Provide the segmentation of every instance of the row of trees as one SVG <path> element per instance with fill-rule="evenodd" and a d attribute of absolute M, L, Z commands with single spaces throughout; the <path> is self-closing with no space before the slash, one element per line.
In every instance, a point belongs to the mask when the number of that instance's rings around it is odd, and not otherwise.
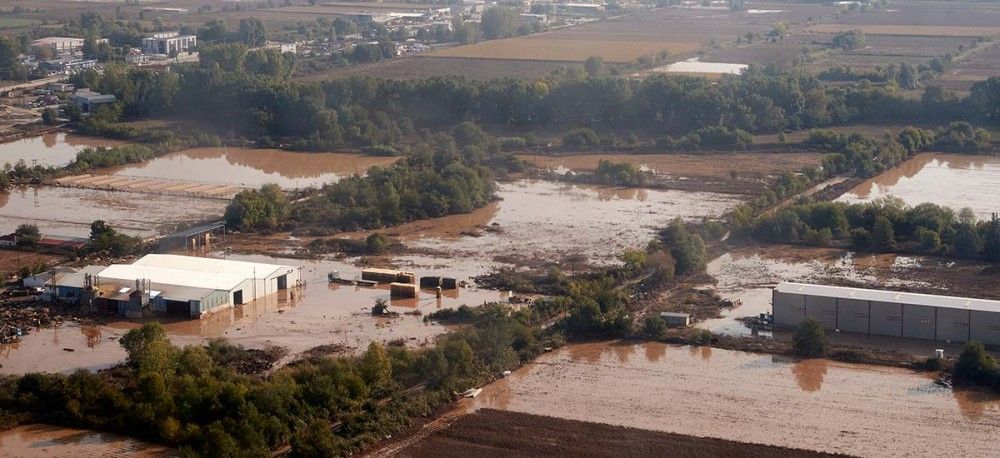
<path fill-rule="evenodd" d="M 882 252 L 910 252 L 948 255 L 958 257 L 1000 262 L 1000 222 L 995 213 L 989 220 L 977 221 L 971 210 L 965 209 L 956 214 L 953 210 L 928 202 L 910 208 L 897 199 L 889 198 L 870 203 L 849 205 L 841 202 L 824 202 L 797 204 L 760 218 L 753 227 L 752 236 L 756 239 L 769 242 L 800 243 L 823 246 L 839 241 L 859 250 Z"/>

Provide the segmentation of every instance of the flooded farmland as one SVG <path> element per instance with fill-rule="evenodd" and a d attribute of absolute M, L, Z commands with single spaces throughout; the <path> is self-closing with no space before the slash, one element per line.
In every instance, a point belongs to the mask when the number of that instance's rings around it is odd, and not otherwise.
<path fill-rule="evenodd" d="M 604 343 L 573 344 L 542 356 L 507 377 L 490 385 L 471 403 L 473 409 L 488 408 L 697 436 L 866 456 L 995 456 L 995 431 L 1000 422 L 1000 398 L 982 393 L 956 391 L 936 385 L 930 377 L 904 369 L 839 363 L 826 360 L 794 360 L 781 357 L 701 347 L 672 346 L 658 343 Z"/>
<path fill-rule="evenodd" d="M 150 444 L 128 437 L 107 433 L 37 424 L 23 426 L 0 432 L 0 457 L 18 458 L 32 456 L 61 457 L 97 457 L 126 455 L 132 457 L 164 457 L 181 456 L 177 452 L 161 446 Z"/>
<path fill-rule="evenodd" d="M 108 139 L 89 137 L 61 132 L 50 132 L 40 136 L 22 139 L 11 142 L 0 144 L 0 166 L 6 163 L 14 164 L 19 160 L 24 160 L 26 164 L 30 166 L 35 164 L 43 166 L 62 167 L 74 160 L 78 152 L 88 147 L 111 147 L 125 144 L 121 141 Z"/>
<path fill-rule="evenodd" d="M 931 202 L 958 210 L 964 207 L 970 207 L 980 219 L 988 219 L 993 212 L 1000 212 L 1000 157 L 931 153 L 916 155 L 899 166 L 861 184 L 837 199 L 846 202 L 867 202 L 889 195 L 898 197 L 911 206 L 926 202 Z"/>
<path fill-rule="evenodd" d="M 522 261 L 560 261 L 566 258 L 582 258 L 594 264 L 610 264 L 623 249 L 644 246 L 658 230 L 677 217 L 687 220 L 718 216 L 741 202 L 738 196 L 703 192 L 618 188 L 527 180 L 500 184 L 498 196 L 503 200 L 467 215 L 458 215 L 387 230 L 387 234 L 398 234 L 406 240 L 407 245 L 446 258 L 469 260 L 484 260 L 483 265 L 495 261 L 507 263 L 515 259 Z"/>
<path fill-rule="evenodd" d="M 354 174 L 364 174 L 372 166 L 385 166 L 394 163 L 398 158 L 365 156 L 356 154 L 328 152 L 318 153 L 293 152 L 275 149 L 240 148 L 231 147 L 212 147 L 191 149 L 173 153 L 142 163 L 123 166 L 105 170 L 101 173 L 132 177 L 164 179 L 213 184 L 223 184 L 254 188 L 270 182 L 287 189 L 320 186 Z"/>
<path fill-rule="evenodd" d="M 686 60 L 677 62 L 653 69 L 652 72 L 657 73 L 677 73 L 700 74 L 730 74 L 739 75 L 749 66 L 746 64 L 732 63 L 702 62 L 696 57 Z"/>
<path fill-rule="evenodd" d="M 95 220 L 104 220 L 117 229 L 127 234 L 146 237 L 156 235 L 166 226 L 179 223 L 194 222 L 220 218 L 227 202 L 223 200 L 127 192 L 51 187 L 18 187 L 0 193 L 0 233 L 11 233 L 18 225 L 28 223 L 37 224 L 44 235 L 88 237 L 90 233 L 90 224 Z"/>
<path fill-rule="evenodd" d="M 360 275 L 360 269 L 342 261 L 309 261 L 233 255 L 226 258 L 303 266 L 302 275 L 305 286 L 285 293 L 274 294 L 239 307 L 219 311 L 195 320 L 163 321 L 172 342 L 176 345 L 202 344 L 212 338 L 223 337 L 234 343 L 254 348 L 277 346 L 287 348 L 291 357 L 319 345 L 337 344 L 352 348 L 364 348 L 372 341 L 400 340 L 412 346 L 421 345 L 449 329 L 435 323 L 424 323 L 422 316 L 439 309 L 457 307 L 464 304 L 472 306 L 506 299 L 508 294 L 497 291 L 468 288 L 444 291 L 439 299 L 432 290 L 422 290 L 415 299 L 391 299 L 387 285 L 369 288 L 327 283 L 327 273 L 338 269 L 345 279 Z M 126 354 L 117 341 L 123 334 L 140 324 L 132 321 L 115 321 L 106 324 L 94 325 L 68 323 L 56 328 L 41 329 L 22 338 L 21 342 L 0 346 L 0 374 L 19 374 L 33 371 L 68 372 L 81 368 L 95 370 L 112 366 L 124 360 Z M 399 313 L 397 317 L 371 317 L 370 308 L 377 299 L 387 300 L 391 311 Z M 420 275 L 440 275 L 441 271 L 416 271 Z"/>

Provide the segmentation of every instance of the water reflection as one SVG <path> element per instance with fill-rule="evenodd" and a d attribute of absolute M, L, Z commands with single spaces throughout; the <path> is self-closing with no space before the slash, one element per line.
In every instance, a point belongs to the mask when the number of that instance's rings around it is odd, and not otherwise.
<path fill-rule="evenodd" d="M 973 421 L 978 421 L 982 419 L 987 412 L 995 412 L 1000 411 L 1000 395 L 977 390 L 957 389 L 952 391 L 955 400 L 961 412 L 966 419 Z"/>
<path fill-rule="evenodd" d="M 40 136 L 22 139 L 11 142 L 0 144 L 0 166 L 6 163 L 14 164 L 19 160 L 24 160 L 26 164 L 31 165 L 35 164 L 43 166 L 61 167 L 68 164 L 75 159 L 77 153 L 87 147 L 110 147 L 125 144 L 121 141 L 68 134 L 64 132 L 50 132 Z"/>
<path fill-rule="evenodd" d="M 996 211 L 995 204 L 1000 198 L 1000 158 L 995 157 L 936 153 L 923 153 L 915 156 L 896 167 L 862 183 L 838 199 L 847 202 L 864 202 L 890 195 L 900 198 L 909 205 L 930 202 L 958 209 L 967 206 L 973 209 L 980 218 L 988 218 L 991 211 Z"/>
<path fill-rule="evenodd" d="M 823 380 L 827 373 L 829 361 L 826 359 L 814 358 L 801 360 L 791 365 L 791 371 L 795 378 L 800 389 L 807 392 L 814 392 L 818 391 L 822 388 Z"/>
<path fill-rule="evenodd" d="M 647 361 L 655 363 L 665 356 L 667 351 L 667 346 L 664 344 L 656 342 L 646 342 L 642 344 Z"/>

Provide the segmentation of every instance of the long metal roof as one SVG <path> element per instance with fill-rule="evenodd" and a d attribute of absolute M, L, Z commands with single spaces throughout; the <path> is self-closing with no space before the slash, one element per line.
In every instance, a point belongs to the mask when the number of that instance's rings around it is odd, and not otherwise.
<path fill-rule="evenodd" d="M 104 269 L 97 275 L 98 279 L 134 281 L 138 279 L 144 279 L 156 284 L 180 286 L 205 289 L 222 290 L 231 290 L 251 278 L 221 273 L 212 273 L 190 270 L 166 268 L 135 264 L 128 265 L 122 264 L 114 264 Z"/>
<path fill-rule="evenodd" d="M 1000 301 L 953 296 L 935 295 L 895 291 L 798 283 L 792 282 L 782 282 L 776 286 L 775 290 L 783 293 L 830 297 L 842 299 L 853 299 L 880 302 L 905 304 L 978 311 L 995 312 L 1000 313 Z"/>
<path fill-rule="evenodd" d="M 136 261 L 131 265 L 174 269 L 213 274 L 233 275 L 246 279 L 256 278 L 261 279 L 267 278 L 273 275 L 282 275 L 297 268 L 290 266 L 212 258 L 162 254 L 149 254 Z"/>

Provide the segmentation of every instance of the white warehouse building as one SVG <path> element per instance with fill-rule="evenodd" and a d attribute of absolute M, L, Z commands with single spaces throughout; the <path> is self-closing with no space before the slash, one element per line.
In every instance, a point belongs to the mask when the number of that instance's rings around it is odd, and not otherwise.
<path fill-rule="evenodd" d="M 775 327 L 795 327 L 808 318 L 816 319 L 827 329 L 835 329 L 845 332 L 956 342 L 977 341 L 987 344 L 1000 345 L 1000 301 L 893 291 L 784 282 L 773 289 L 772 306 Z"/>
<path fill-rule="evenodd" d="M 26 279 L 24 284 L 46 288 L 50 298 L 78 303 L 93 310 L 111 311 L 130 317 L 140 317 L 151 311 L 195 317 L 214 311 L 244 304 L 301 285 L 300 268 L 292 266 L 174 255 L 150 254 L 131 264 L 115 264 L 105 267 L 93 266 L 56 275 L 42 274 Z"/>

